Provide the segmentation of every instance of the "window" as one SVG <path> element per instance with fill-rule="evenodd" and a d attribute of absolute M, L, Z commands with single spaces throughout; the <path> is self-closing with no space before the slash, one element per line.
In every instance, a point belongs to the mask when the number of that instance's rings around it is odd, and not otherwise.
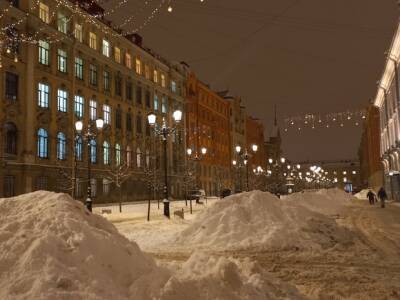
<path fill-rule="evenodd" d="M 104 104 L 103 107 L 103 115 L 104 123 L 107 124 L 111 124 L 111 107 L 108 105 Z"/>
<path fill-rule="evenodd" d="M 165 75 L 163 74 L 161 74 L 161 86 L 165 88 L 166 86 L 166 82 Z"/>
<path fill-rule="evenodd" d="M 104 165 L 109 165 L 110 163 L 110 146 L 108 142 L 106 141 L 104 141 L 103 144 L 103 161 Z"/>
<path fill-rule="evenodd" d="M 110 57 L 110 45 L 108 41 L 103 39 L 102 44 L 102 54 L 107 57 Z"/>
<path fill-rule="evenodd" d="M 39 44 L 38 42 L 39 48 L 39 63 L 45 65 L 49 65 L 49 44 L 47 41 L 39 40 Z"/>
<path fill-rule="evenodd" d="M 83 59 L 79 57 L 75 57 L 75 77 L 79 79 L 83 80 Z"/>
<path fill-rule="evenodd" d="M 104 178 L 103 181 L 103 195 L 108 195 L 110 192 L 111 181 L 107 179 Z"/>
<path fill-rule="evenodd" d="M 4 179 L 3 192 L 4 190 L 3 196 L 6 197 L 11 197 L 15 196 L 15 177 L 10 175 L 6 175 L 5 177 L 4 175 Z"/>
<path fill-rule="evenodd" d="M 131 146 L 127 146 L 126 151 L 126 162 L 128 167 L 131 167 L 132 163 L 132 151 L 130 147 Z"/>
<path fill-rule="evenodd" d="M 104 71 L 103 76 L 103 80 L 104 90 L 106 91 L 110 91 L 110 72 L 106 71 Z"/>
<path fill-rule="evenodd" d="M 82 43 L 83 41 L 83 28 L 81 24 L 77 23 L 75 23 L 74 31 L 74 35 L 75 39 Z"/>
<path fill-rule="evenodd" d="M 97 35 L 95 33 L 91 32 L 89 34 L 89 47 L 95 50 L 97 50 Z"/>
<path fill-rule="evenodd" d="M 147 65 L 145 65 L 145 78 L 149 80 L 150 80 L 150 67 Z"/>
<path fill-rule="evenodd" d="M 48 6 L 42 2 L 40 2 L 39 5 L 39 17 L 43 22 L 48 23 L 50 22 L 49 11 L 49 6 Z"/>
<path fill-rule="evenodd" d="M 49 106 L 49 87 L 47 84 L 39 83 L 38 86 L 38 106 L 44 108 L 48 108 Z"/>
<path fill-rule="evenodd" d="M 128 100 L 132 100 L 132 83 L 130 82 L 126 82 L 126 97 Z"/>
<path fill-rule="evenodd" d="M 89 81 L 91 85 L 97 86 L 97 66 L 92 64 L 90 64 L 89 71 L 90 72 Z"/>
<path fill-rule="evenodd" d="M 57 159 L 60 160 L 65 160 L 66 158 L 66 137 L 64 133 L 60 132 L 57 135 Z"/>
<path fill-rule="evenodd" d="M 116 144 L 115 149 L 115 157 L 116 165 L 119 166 L 121 165 L 121 146 L 118 144 Z"/>
<path fill-rule="evenodd" d="M 168 107 L 167 103 L 167 99 L 164 95 L 162 98 L 162 106 L 161 104 L 162 108 L 161 106 L 162 113 L 167 113 L 167 107 Z"/>
<path fill-rule="evenodd" d="M 75 141 L 75 152 L 76 160 L 78 161 L 82 161 L 83 157 L 83 141 L 81 136 L 76 136 Z"/>
<path fill-rule="evenodd" d="M 150 166 L 150 151 L 148 150 L 147 149 L 145 155 L 146 167 L 149 168 Z"/>
<path fill-rule="evenodd" d="M 15 124 L 10 122 L 6 123 L 5 123 L 4 127 L 5 139 L 5 153 L 10 154 L 16 155 L 17 153 L 17 128 Z"/>
<path fill-rule="evenodd" d="M 97 162 L 97 144 L 95 139 L 91 139 L 90 142 L 90 161 L 93 165 L 94 164 Z"/>
<path fill-rule="evenodd" d="M 151 107 L 150 98 L 150 92 L 148 91 L 146 91 L 145 98 L 145 104 L 147 108 L 150 108 Z"/>
<path fill-rule="evenodd" d="M 62 12 L 58 12 L 58 18 L 57 23 L 58 31 L 62 32 L 62 33 L 66 34 L 68 29 L 68 20 L 67 16 L 63 13 Z"/>
<path fill-rule="evenodd" d="M 158 97 L 155 93 L 154 95 L 154 109 L 156 112 L 159 108 Z"/>
<path fill-rule="evenodd" d="M 139 147 L 138 146 L 136 153 L 136 162 L 137 168 L 141 168 L 141 151 Z"/>
<path fill-rule="evenodd" d="M 136 100 L 137 104 L 141 104 L 142 102 L 142 90 L 140 86 L 137 86 L 136 91 Z"/>
<path fill-rule="evenodd" d="M 59 49 L 58 50 L 57 54 L 58 66 L 58 71 L 65 73 L 67 72 L 67 52 L 65 50 Z"/>
<path fill-rule="evenodd" d="M 116 127 L 117 129 L 121 129 L 122 127 L 122 113 L 120 108 L 116 109 Z"/>
<path fill-rule="evenodd" d="M 76 180 L 76 184 L 75 189 L 76 187 L 75 194 L 76 192 L 76 197 L 79 198 L 83 196 L 83 180 L 81 178 L 77 178 Z"/>
<path fill-rule="evenodd" d="M 91 119 L 93 121 L 97 119 L 97 102 L 95 100 L 91 99 L 89 103 L 89 109 L 90 121 Z"/>
<path fill-rule="evenodd" d="M 67 91 L 60 89 L 58 89 L 57 94 L 57 103 L 58 111 L 63 112 L 67 112 Z"/>
<path fill-rule="evenodd" d="M 141 73 L 141 63 L 140 59 L 137 58 L 136 61 L 136 73 L 140 75 Z"/>
<path fill-rule="evenodd" d="M 120 48 L 116 47 L 114 47 L 114 58 L 117 63 L 121 63 L 121 52 Z"/>
<path fill-rule="evenodd" d="M 130 69 L 132 68 L 132 64 L 131 55 L 128 53 L 126 53 L 125 56 L 125 61 L 126 67 Z"/>
<path fill-rule="evenodd" d="M 39 158 L 48 158 L 48 134 L 46 130 L 42 128 L 40 128 L 37 133 L 37 154 Z"/>
<path fill-rule="evenodd" d="M 74 104 L 74 108 L 75 114 L 77 118 L 83 118 L 84 112 L 84 98 L 82 96 L 76 95 L 75 98 Z"/>
<path fill-rule="evenodd" d="M 154 70 L 153 75 L 153 81 L 156 83 L 158 83 L 158 74 L 157 70 Z"/>
<path fill-rule="evenodd" d="M 126 130 L 129 132 L 133 131 L 132 130 L 132 118 L 131 113 L 127 113 L 126 116 Z"/>
<path fill-rule="evenodd" d="M 122 94 L 122 81 L 121 77 L 117 76 L 115 78 L 115 93 L 117 96 L 121 96 Z"/>
<path fill-rule="evenodd" d="M 137 134 L 141 134 L 142 132 L 142 118 L 140 114 L 138 116 L 137 114 L 136 121 L 136 128 Z"/>
<path fill-rule="evenodd" d="M 175 81 L 171 81 L 171 91 L 175 93 L 177 92 L 177 86 Z"/>
<path fill-rule="evenodd" d="M 16 101 L 18 97 L 18 75 L 14 74 L 15 73 L 6 72 L 6 78 L 5 91 L 5 95 L 6 99 L 12 101 Z"/>

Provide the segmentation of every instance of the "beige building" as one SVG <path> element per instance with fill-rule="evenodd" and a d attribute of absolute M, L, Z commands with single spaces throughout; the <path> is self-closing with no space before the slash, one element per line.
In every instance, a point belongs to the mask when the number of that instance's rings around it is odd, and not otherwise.
<path fill-rule="evenodd" d="M 160 139 L 154 136 L 147 122 L 147 114 L 152 111 L 168 122 L 172 122 L 171 114 L 176 109 L 184 110 L 185 78 L 180 65 L 175 65 L 161 58 L 142 45 L 140 35 L 123 36 L 111 28 L 111 24 L 103 18 L 104 10 L 93 1 L 61 1 L 63 7 L 50 0 L 15 0 L 0 20 L 2 28 L 9 24 L 1 53 L 0 86 L 0 163 L 0 196 L 6 197 L 41 189 L 68 192 L 74 190 L 77 198 L 86 198 L 88 160 L 90 157 L 92 173 L 91 185 L 94 202 L 110 202 L 115 195 L 113 191 L 116 172 L 122 166 L 128 178 L 123 187 L 124 200 L 148 199 L 150 193 L 146 183 L 159 181 L 146 176 L 152 169 L 161 177 L 163 156 L 160 150 Z M 172 197 L 180 197 L 182 190 L 179 182 L 180 166 L 178 162 L 185 159 L 185 140 L 183 131 L 177 131 L 169 140 L 169 169 Z M 74 123 L 82 119 L 85 129 L 98 118 L 104 119 L 104 127 L 89 144 L 74 132 Z M 0 1 L 2 12 L 9 6 L 9 1 Z M 75 190 L 72 186 L 74 169 L 77 177 Z M 180 128 L 185 129 L 184 120 Z"/>

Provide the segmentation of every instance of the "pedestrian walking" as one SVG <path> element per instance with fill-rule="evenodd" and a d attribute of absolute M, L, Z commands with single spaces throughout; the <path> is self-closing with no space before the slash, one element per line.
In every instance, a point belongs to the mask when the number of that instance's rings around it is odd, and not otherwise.
<path fill-rule="evenodd" d="M 374 192 L 370 189 L 369 190 L 368 194 L 367 192 L 367 197 L 369 201 L 370 206 L 371 205 L 374 205 L 376 200 L 376 196 Z"/>
<path fill-rule="evenodd" d="M 381 202 L 381 208 L 384 208 L 385 206 L 385 200 L 387 200 L 387 194 L 384 188 L 382 186 L 378 192 L 378 196 Z"/>

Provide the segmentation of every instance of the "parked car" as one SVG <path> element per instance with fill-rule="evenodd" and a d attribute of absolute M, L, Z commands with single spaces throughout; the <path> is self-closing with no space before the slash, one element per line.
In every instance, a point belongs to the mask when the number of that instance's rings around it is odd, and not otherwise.
<path fill-rule="evenodd" d="M 195 189 L 197 190 L 193 190 L 189 191 L 188 196 L 188 200 L 196 200 L 196 203 L 200 203 L 200 201 L 205 199 L 206 197 L 205 190 L 203 189 Z"/>

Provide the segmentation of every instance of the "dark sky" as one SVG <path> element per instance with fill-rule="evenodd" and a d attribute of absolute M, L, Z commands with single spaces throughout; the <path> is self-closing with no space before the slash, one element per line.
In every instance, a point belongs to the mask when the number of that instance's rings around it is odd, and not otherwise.
<path fill-rule="evenodd" d="M 241 96 L 246 104 L 248 113 L 261 119 L 266 127 L 266 134 L 270 132 L 273 119 L 273 107 L 276 103 L 282 128 L 284 116 L 308 113 L 326 113 L 358 109 L 366 106 L 376 93 L 376 83 L 383 69 L 385 58 L 384 53 L 389 47 L 399 13 L 395 0 L 203 0 L 176 0 L 172 2 L 173 12 L 167 14 L 165 6 L 140 33 L 144 38 L 144 44 L 171 60 L 186 61 L 202 80 L 209 83 L 215 90 L 230 89 L 232 94 Z M 356 158 L 360 137 L 360 128 L 355 126 L 341 128 L 295 131 L 286 134 L 282 131 L 285 156 L 293 160 L 332 159 Z M 160 0 L 132 0 L 122 7 L 126 18 L 133 15 L 139 26 Z M 134 28 L 130 23 L 125 29 Z"/>

